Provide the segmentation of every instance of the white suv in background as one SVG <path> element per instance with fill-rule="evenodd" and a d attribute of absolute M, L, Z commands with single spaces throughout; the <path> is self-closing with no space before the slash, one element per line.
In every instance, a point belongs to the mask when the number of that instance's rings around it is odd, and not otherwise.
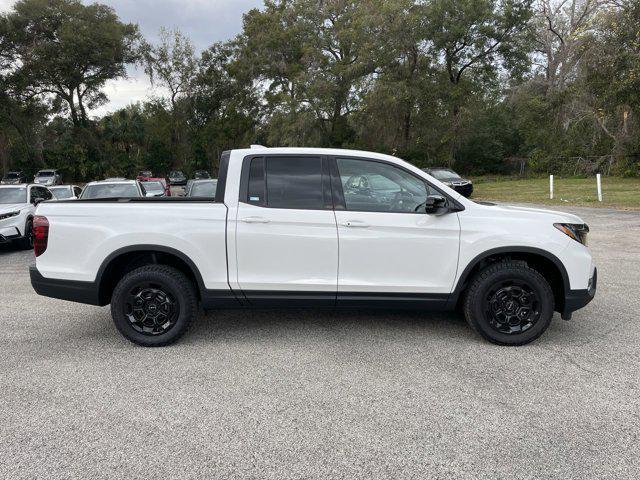
<path fill-rule="evenodd" d="M 33 217 L 37 206 L 41 201 L 53 199 L 53 194 L 45 187 L 37 185 L 23 185 L 4 185 L 0 186 L 0 244 L 15 241 L 24 249 L 28 249 L 33 247 Z"/>
<path fill-rule="evenodd" d="M 34 183 L 36 184 L 48 186 L 59 185 L 63 183 L 62 178 L 58 170 L 52 169 L 44 169 L 37 172 L 34 178 Z"/>

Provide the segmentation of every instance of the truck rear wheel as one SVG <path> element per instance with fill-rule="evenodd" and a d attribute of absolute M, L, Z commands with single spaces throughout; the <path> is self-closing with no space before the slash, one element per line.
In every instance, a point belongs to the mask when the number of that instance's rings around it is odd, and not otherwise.
<path fill-rule="evenodd" d="M 128 340 L 139 345 L 151 347 L 164 346 L 173 343 L 183 335 L 197 314 L 197 299 L 193 283 L 183 273 L 171 267 L 160 265 L 149 265 L 135 269 L 124 276 L 115 287 L 111 301 L 111 314 L 116 327 Z"/>
<path fill-rule="evenodd" d="M 525 262 L 515 261 L 503 261 L 494 264 L 480 271 L 472 280 L 467 289 L 463 305 L 465 317 L 470 326 L 484 338 L 495 344 L 513 346 L 523 345 L 533 341 L 543 334 L 551 322 L 554 310 L 554 297 L 550 285 L 540 273 L 528 266 Z"/>

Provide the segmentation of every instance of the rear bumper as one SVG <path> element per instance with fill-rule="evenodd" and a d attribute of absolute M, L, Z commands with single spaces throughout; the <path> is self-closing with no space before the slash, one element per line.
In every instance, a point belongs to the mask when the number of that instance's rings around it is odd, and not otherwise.
<path fill-rule="evenodd" d="M 40 295 L 58 299 L 100 306 L 98 285 L 94 282 L 87 282 L 45 278 L 40 273 L 35 266 L 30 266 L 30 272 L 31 284 L 35 291 Z"/>
<path fill-rule="evenodd" d="M 566 293 L 563 311 L 561 313 L 562 319 L 570 320 L 573 312 L 582 308 L 592 301 L 595 296 L 597 285 L 597 269 L 594 269 L 593 275 L 589 281 L 588 288 L 583 290 L 571 290 Z"/>

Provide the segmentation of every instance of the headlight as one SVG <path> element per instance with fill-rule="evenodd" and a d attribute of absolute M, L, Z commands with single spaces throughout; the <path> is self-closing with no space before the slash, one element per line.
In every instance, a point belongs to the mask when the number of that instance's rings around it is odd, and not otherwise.
<path fill-rule="evenodd" d="M 4 220 L 13 217 L 18 216 L 20 213 L 20 211 L 14 211 L 16 212 L 12 212 L 1 214 L 0 215 L 0 220 Z"/>
<path fill-rule="evenodd" d="M 589 228 L 587 224 L 580 224 L 558 223 L 554 223 L 554 227 L 581 244 L 586 245 L 587 243 L 587 235 L 589 231 Z"/>

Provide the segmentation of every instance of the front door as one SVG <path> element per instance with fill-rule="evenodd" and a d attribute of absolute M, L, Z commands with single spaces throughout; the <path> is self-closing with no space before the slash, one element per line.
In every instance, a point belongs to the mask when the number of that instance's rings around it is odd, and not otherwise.
<path fill-rule="evenodd" d="M 338 247 L 337 231 L 330 190 L 330 180 L 326 160 L 319 156 L 261 156 L 245 159 L 241 182 L 241 196 L 236 219 L 236 239 L 238 282 L 244 294 L 252 303 L 261 305 L 278 304 L 284 300 L 290 305 L 307 305 L 310 301 L 329 306 L 334 304 L 337 287 Z"/>
<path fill-rule="evenodd" d="M 428 194 L 439 194 L 425 180 L 398 166 L 377 160 L 345 158 L 335 158 L 340 182 L 334 182 L 334 188 L 342 188 L 343 210 L 335 210 L 339 240 L 338 303 L 366 304 L 375 301 L 411 299 L 445 301 L 452 288 L 457 269 L 460 228 L 457 213 L 449 213 L 439 216 L 425 214 L 424 203 Z"/>

